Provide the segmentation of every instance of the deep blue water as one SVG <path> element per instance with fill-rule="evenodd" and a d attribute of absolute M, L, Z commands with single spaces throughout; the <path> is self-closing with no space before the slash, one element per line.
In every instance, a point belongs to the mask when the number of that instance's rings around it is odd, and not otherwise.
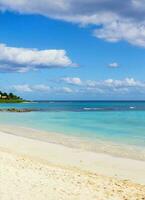
<path fill-rule="evenodd" d="M 16 113 L 0 112 L 0 124 L 8 124 L 24 126 L 48 131 L 62 133 L 64 134 L 88 138 L 93 140 L 98 139 L 107 140 L 120 143 L 140 146 L 145 147 L 145 102 L 128 102 L 118 102 L 93 102 L 90 101 L 86 102 L 75 102 L 71 101 L 63 102 L 58 102 L 53 101 L 49 102 L 37 102 L 31 103 L 9 104 L 0 104 L 0 108 L 25 108 L 36 109 L 40 110 L 36 112 L 20 113 Z"/>
<path fill-rule="evenodd" d="M 145 110 L 145 101 L 36 101 L 38 102 L 26 103 L 22 103 L 16 104 L 14 103 L 0 104 L 0 108 L 25 108 L 36 109 L 40 109 L 43 111 L 76 111 L 80 112 L 87 111 L 123 111 L 138 110 L 142 111 Z"/>

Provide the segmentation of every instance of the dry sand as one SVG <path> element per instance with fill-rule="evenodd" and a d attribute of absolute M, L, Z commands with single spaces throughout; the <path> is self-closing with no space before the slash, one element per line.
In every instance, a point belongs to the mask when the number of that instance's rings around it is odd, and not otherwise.
<path fill-rule="evenodd" d="M 0 200 L 75 200 L 145 200 L 145 161 L 134 160 L 125 158 L 114 157 L 106 154 L 89 152 L 79 149 L 70 148 L 65 146 L 32 139 L 0 132 Z"/>

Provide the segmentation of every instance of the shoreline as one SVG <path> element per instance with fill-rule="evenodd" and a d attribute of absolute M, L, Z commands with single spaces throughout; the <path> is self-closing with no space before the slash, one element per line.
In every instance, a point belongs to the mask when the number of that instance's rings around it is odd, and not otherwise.
<path fill-rule="evenodd" d="M 4 132 L 8 134 L 19 136 L 45 142 L 54 144 L 63 145 L 63 146 L 81 150 L 88 151 L 95 153 L 101 153 L 113 156 L 114 157 L 125 158 L 134 160 L 145 161 L 145 148 L 136 146 L 123 144 L 121 143 L 117 143 L 105 140 L 97 139 L 94 140 L 84 137 L 75 136 L 58 133 L 53 132 L 53 133 L 32 128 L 13 125 L 0 125 L 0 131 Z"/>
<path fill-rule="evenodd" d="M 22 131 L 18 136 L 18 134 L 22 128 L 16 133 L 13 134 L 0 131 L 0 148 L 13 152 L 19 155 L 27 155 L 31 157 L 37 158 L 46 162 L 55 164 L 64 166 L 63 165 L 71 167 L 80 168 L 91 172 L 96 173 L 102 174 L 107 176 L 116 177 L 123 179 L 128 179 L 138 183 L 145 184 L 145 161 L 137 160 L 109 155 L 109 154 L 97 152 L 94 152 L 80 148 L 74 148 L 66 146 L 65 145 L 47 141 L 41 140 L 37 138 L 31 138 L 24 136 Z M 63 159 L 62 155 L 66 156 Z M 107 165 L 107 171 L 105 170 Z M 24 128 L 24 133 L 26 130 Z"/>
<path fill-rule="evenodd" d="M 3 200 L 15 199 L 32 200 L 47 200 L 45 199 L 53 200 L 57 199 L 68 200 L 81 200 L 79 199 L 90 200 L 131 200 L 136 199 L 140 200 L 145 198 L 145 161 L 134 160 L 127 158 L 115 157 L 108 154 L 92 152 L 87 150 L 68 147 L 61 144 L 52 143 L 47 141 L 43 141 L 22 136 L 23 132 L 18 136 L 19 129 L 16 135 L 0 131 L 0 199 Z"/>

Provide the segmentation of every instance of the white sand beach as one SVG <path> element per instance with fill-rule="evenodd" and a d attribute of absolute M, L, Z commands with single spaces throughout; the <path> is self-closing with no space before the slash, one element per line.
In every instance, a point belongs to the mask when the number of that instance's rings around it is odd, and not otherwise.
<path fill-rule="evenodd" d="M 3 200 L 42 200 L 46 199 L 53 200 L 80 200 L 84 199 L 89 200 L 145 200 L 145 162 L 140 160 L 133 160 L 133 159 L 117 157 L 106 154 L 88 151 L 81 149 L 77 149 L 58 144 L 41 141 L 37 139 L 27 138 L 20 134 L 16 133 L 9 134 L 10 126 L 7 131 L 3 129 L 0 133 L 0 199 Z M 17 131 L 21 131 L 20 127 Z"/>

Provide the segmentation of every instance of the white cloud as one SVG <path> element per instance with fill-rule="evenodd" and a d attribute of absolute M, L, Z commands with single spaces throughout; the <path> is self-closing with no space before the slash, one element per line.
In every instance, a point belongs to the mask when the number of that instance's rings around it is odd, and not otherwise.
<path fill-rule="evenodd" d="M 87 93 L 85 92 L 90 93 L 101 94 L 105 94 L 105 91 L 102 89 L 98 87 L 85 87 L 83 90 L 84 93 Z"/>
<path fill-rule="evenodd" d="M 50 87 L 46 85 L 41 84 L 37 85 L 33 85 L 31 86 L 27 84 L 24 84 L 20 85 L 16 85 L 12 86 L 12 89 L 16 90 L 14 91 L 23 92 L 49 92 L 50 91 Z"/>
<path fill-rule="evenodd" d="M 121 40 L 125 40 L 129 42 L 131 44 L 143 47 L 145 47 L 145 21 L 141 22 L 132 21 L 121 19 L 118 20 L 116 19 L 104 25 L 101 29 L 97 29 L 94 33 L 95 36 L 101 39 L 108 40 L 106 41 L 113 42 L 117 42 Z"/>
<path fill-rule="evenodd" d="M 117 88 L 126 87 L 124 88 L 129 87 L 137 87 L 142 88 L 144 87 L 145 89 L 145 83 L 140 81 L 138 81 L 133 78 L 126 78 L 122 80 L 118 80 L 108 79 L 102 82 L 102 86 L 103 85 L 107 87 L 112 87 Z"/>
<path fill-rule="evenodd" d="M 60 79 L 67 83 L 75 85 L 81 85 L 82 83 L 81 79 L 77 77 L 65 77 Z"/>
<path fill-rule="evenodd" d="M 69 67 L 73 66 L 73 64 L 71 60 L 68 57 L 65 50 L 43 50 L 31 49 L 23 48 L 9 47 L 4 44 L 0 44 L 0 71 L 3 72 L 26 72 L 30 70 L 36 70 L 46 68 L 58 67 L 61 68 L 65 67 Z"/>
<path fill-rule="evenodd" d="M 143 10 L 145 9 L 145 0 L 132 0 L 132 2 L 135 8 Z"/>
<path fill-rule="evenodd" d="M 72 88 L 67 86 L 66 84 L 71 84 L 69 83 L 65 83 L 65 85 L 61 86 L 60 85 L 50 86 L 44 84 L 30 85 L 26 84 L 20 85 L 15 85 L 11 87 L 11 89 L 20 93 L 24 93 L 22 92 L 28 93 L 32 92 L 36 93 L 39 92 L 43 93 L 60 94 L 76 94 L 80 95 L 85 94 L 101 94 L 105 95 L 126 94 L 137 92 L 138 93 L 145 93 L 145 82 L 143 81 L 136 80 L 133 78 L 126 78 L 121 80 L 117 79 L 96 80 L 81 80 L 81 84 L 79 85 L 74 85 L 74 87 Z"/>
<path fill-rule="evenodd" d="M 116 68 L 120 66 L 119 65 L 117 62 L 112 62 L 114 63 L 110 63 L 108 66 L 112 68 Z"/>
<path fill-rule="evenodd" d="M 117 87 L 115 88 L 124 87 L 145 87 L 145 83 L 141 81 L 136 80 L 133 78 L 126 78 L 121 80 L 115 79 L 117 80 L 112 79 L 108 79 L 99 81 L 95 80 L 81 80 L 78 76 L 77 78 L 71 77 L 65 77 L 67 78 L 62 78 L 61 80 L 68 84 L 72 84 L 78 86 L 83 87 L 85 86 L 89 88 L 100 87 Z"/>
<path fill-rule="evenodd" d="M 73 90 L 71 88 L 67 87 L 51 87 L 47 85 L 43 84 L 30 85 L 28 84 L 23 84 L 19 85 L 15 85 L 10 87 L 10 89 L 20 93 L 26 92 L 25 93 L 35 92 L 48 93 L 48 92 L 51 93 L 49 92 L 54 93 L 73 93 Z"/>
<path fill-rule="evenodd" d="M 107 1 L 93 0 L 59 0 L 55 1 L 45 0 L 39 1 L 41 0 L 18 0 L 20 1 L 12 0 L 0 0 L 0 10 L 4 11 L 7 10 L 21 13 L 26 14 L 39 14 L 48 17 L 52 18 L 80 24 L 80 25 L 84 25 L 91 24 L 96 26 L 96 30 L 94 31 L 94 35 L 98 38 L 106 40 L 112 42 L 116 42 L 122 40 L 127 41 L 132 44 L 140 46 L 145 47 L 145 0 L 131 0 L 121 1 L 111 0 Z"/>
<path fill-rule="evenodd" d="M 12 89 L 16 90 L 14 91 L 23 92 L 32 92 L 32 90 L 30 86 L 26 84 L 22 85 L 16 85 L 12 86 Z"/>
<path fill-rule="evenodd" d="M 92 86 L 94 87 L 90 87 L 88 88 L 92 88 L 92 92 L 96 92 L 94 91 L 97 90 L 97 93 L 100 89 L 100 93 L 109 94 L 114 94 L 118 93 L 123 94 L 133 92 L 138 92 L 140 93 L 144 91 L 145 93 L 145 82 L 137 80 L 136 80 L 133 78 L 126 78 L 121 80 L 115 79 L 117 80 L 112 79 L 108 79 L 101 81 L 96 81 L 96 84 Z"/>
<path fill-rule="evenodd" d="M 38 84 L 40 85 L 36 85 L 32 86 L 32 90 L 43 92 L 49 92 L 51 90 L 49 86 L 42 84 Z"/>
<path fill-rule="evenodd" d="M 65 93 L 73 93 L 73 90 L 71 88 L 67 87 L 64 87 L 59 90 Z"/>
<path fill-rule="evenodd" d="M 91 88 L 96 86 L 97 82 L 93 80 L 89 80 L 85 81 L 84 85 L 87 85 L 88 87 L 92 87 Z"/>
<path fill-rule="evenodd" d="M 102 93 L 114 93 L 119 92 L 124 93 L 136 91 L 140 92 L 144 90 L 145 92 L 145 82 L 137 80 L 136 80 L 133 78 L 126 78 L 121 80 L 117 79 L 113 79 L 99 80 L 100 81 L 94 80 L 81 80 L 80 78 L 80 83 L 82 84 L 76 84 L 74 83 L 73 85 L 76 86 L 77 90 L 74 91 L 77 92 L 85 92 Z M 67 81 L 64 83 L 71 84 L 69 83 L 71 82 Z M 72 79 L 68 79 L 70 80 Z M 72 82 L 70 83 L 72 84 Z"/>

